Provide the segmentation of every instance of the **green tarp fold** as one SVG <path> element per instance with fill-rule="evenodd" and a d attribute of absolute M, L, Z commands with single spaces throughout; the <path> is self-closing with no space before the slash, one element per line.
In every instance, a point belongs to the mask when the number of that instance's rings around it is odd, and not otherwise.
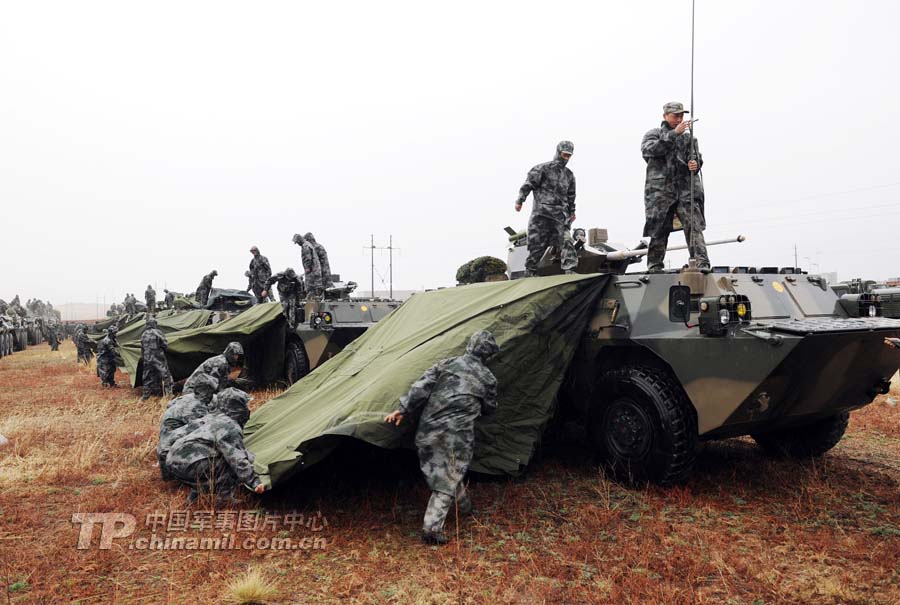
<path fill-rule="evenodd" d="M 486 473 L 516 475 L 529 461 L 552 414 L 556 394 L 586 325 L 596 297 L 609 277 L 570 275 L 471 285 L 418 294 L 322 366 L 253 413 L 245 428 L 246 446 L 256 455 L 255 468 L 265 483 L 274 485 L 325 457 L 339 442 L 336 436 L 349 436 L 386 448 L 411 447 L 415 419 L 397 428 L 382 422 L 385 414 L 396 408 L 398 399 L 420 375 L 438 360 L 463 353 L 470 335 L 478 329 L 491 330 L 500 346 L 500 353 L 488 364 L 499 380 L 499 408 L 495 415 L 478 419 L 473 470 Z"/>
<path fill-rule="evenodd" d="M 222 353 L 229 342 L 238 341 L 245 347 L 247 370 L 252 381 L 262 384 L 274 382 L 283 376 L 286 325 L 279 302 L 256 305 L 244 312 L 225 321 L 206 326 L 209 317 L 214 312 L 203 310 L 190 311 L 157 318 L 161 329 L 169 321 L 183 321 L 189 324 L 189 318 L 194 317 L 198 323 L 203 315 L 207 318 L 201 324 L 170 332 L 167 336 L 169 345 L 166 355 L 171 373 L 176 381 L 187 377 L 204 361 L 211 356 Z M 142 378 L 140 335 L 144 325 L 142 321 L 137 339 L 124 342 L 119 338 L 119 349 L 131 378 L 132 386 L 141 386 Z"/>

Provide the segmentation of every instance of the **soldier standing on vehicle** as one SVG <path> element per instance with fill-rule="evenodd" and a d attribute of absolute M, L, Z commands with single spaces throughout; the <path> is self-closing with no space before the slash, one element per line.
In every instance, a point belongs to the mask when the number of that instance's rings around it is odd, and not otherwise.
<path fill-rule="evenodd" d="M 272 270 L 269 262 L 267 258 L 261 254 L 257 246 L 253 246 L 249 249 L 253 257 L 249 266 L 249 277 L 248 291 L 252 291 L 260 303 L 269 301 L 265 293 L 267 282 L 272 275 Z"/>
<path fill-rule="evenodd" d="M 446 544 L 448 540 L 442 531 L 448 513 L 455 500 L 461 514 L 470 514 L 474 508 L 466 492 L 463 480 L 473 456 L 475 434 L 474 425 L 476 418 L 483 414 L 492 414 L 497 408 L 497 380 L 486 364 L 487 360 L 500 350 L 493 336 L 489 331 L 481 330 L 473 334 L 463 355 L 439 361 L 411 386 L 407 395 L 400 399 L 400 408 L 385 417 L 385 421 L 399 426 L 405 416 L 421 411 L 415 437 L 421 469 L 432 492 L 424 517 L 422 539 L 429 544 Z"/>
<path fill-rule="evenodd" d="M 208 303 L 213 281 L 218 274 L 216 269 L 203 277 L 195 292 L 196 299 L 202 306 L 206 306 Z"/>
<path fill-rule="evenodd" d="M 229 376 L 232 371 L 243 367 L 244 353 L 242 345 L 235 341 L 229 343 L 222 354 L 211 357 L 204 361 L 190 376 L 185 383 L 183 392 L 188 393 L 192 392 L 197 381 L 201 375 L 207 375 L 216 379 L 220 391 L 228 387 L 231 383 Z"/>
<path fill-rule="evenodd" d="M 311 232 L 307 232 L 304 236 L 304 239 L 314 247 L 320 264 L 323 287 L 326 290 L 334 286 L 328 257 L 326 249 L 322 244 L 317 242 L 314 236 Z"/>
<path fill-rule="evenodd" d="M 297 309 L 306 295 L 303 282 L 296 273 L 293 268 L 288 267 L 285 271 L 276 274 L 270 277 L 264 284 L 263 296 L 267 296 L 272 285 L 277 283 L 277 288 L 284 315 L 287 320 L 290 327 L 295 327 L 297 323 Z"/>
<path fill-rule="evenodd" d="M 117 329 L 114 325 L 107 328 L 107 336 L 102 339 L 98 345 L 97 352 L 97 370 L 103 387 L 116 387 L 115 378 L 116 369 L 118 365 L 124 365 L 117 348 L 118 344 L 116 340 Z"/>
<path fill-rule="evenodd" d="M 164 303 L 167 309 L 173 309 L 175 300 L 175 293 L 168 290 L 169 289 L 164 289 Z"/>
<path fill-rule="evenodd" d="M 242 483 L 257 494 L 263 493 L 265 488 L 253 467 L 254 455 L 246 449 L 243 439 L 243 428 L 250 415 L 248 404 L 251 398 L 246 392 L 231 387 L 217 395 L 216 408 L 204 417 L 189 424 L 192 429 L 173 443 L 166 457 L 165 469 L 177 479 L 191 488 L 188 503 L 193 503 L 199 495 L 199 490 L 216 494 L 217 500 L 227 502 L 233 499 L 234 490 Z"/>
<path fill-rule="evenodd" d="M 307 294 L 310 299 L 317 299 L 321 297 L 323 287 L 322 276 L 322 268 L 315 248 L 312 243 L 307 241 L 304 237 L 299 234 L 294 234 L 292 241 L 296 244 L 301 246 L 301 258 L 304 271 L 304 276 Z"/>
<path fill-rule="evenodd" d="M 149 283 L 145 292 L 145 300 L 148 313 L 155 314 L 156 310 L 156 292 Z"/>
<path fill-rule="evenodd" d="M 141 338 L 143 400 L 149 399 L 151 396 L 170 395 L 173 389 L 173 380 L 167 362 L 165 354 L 168 347 L 168 343 L 155 318 L 151 317 L 146 320 L 146 325 Z"/>
<path fill-rule="evenodd" d="M 710 264 L 703 233 L 705 228 L 704 205 L 705 199 L 700 172 L 704 163 L 696 141 L 692 134 L 690 120 L 684 120 L 684 114 L 688 113 L 681 102 L 668 102 L 663 107 L 663 121 L 660 126 L 649 131 L 644 135 L 641 145 L 642 155 L 647 164 L 645 187 L 645 225 L 643 235 L 651 238 L 647 258 L 648 272 L 659 272 L 664 270 L 664 260 L 669 236 L 673 228 L 673 220 L 676 215 L 683 226 L 691 258 L 696 259 L 700 269 L 708 271 Z M 691 184 L 693 180 L 693 199 L 691 199 Z"/>
<path fill-rule="evenodd" d="M 529 277 L 535 275 L 540 261 L 547 248 L 553 246 L 558 250 L 562 249 L 565 229 L 575 220 L 576 181 L 572 172 L 566 165 L 574 151 L 574 144 L 569 141 L 562 141 L 557 146 L 555 157 L 552 161 L 536 165 L 529 171 L 515 204 L 515 210 L 519 213 L 529 193 L 533 193 L 533 206 L 527 229 L 527 242 L 528 254 L 525 275 Z"/>

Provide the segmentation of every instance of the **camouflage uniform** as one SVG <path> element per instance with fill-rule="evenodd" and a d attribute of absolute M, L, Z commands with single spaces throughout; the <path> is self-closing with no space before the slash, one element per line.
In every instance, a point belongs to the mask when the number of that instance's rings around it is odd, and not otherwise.
<path fill-rule="evenodd" d="M 214 493 L 220 499 L 229 499 L 240 482 L 252 489 L 262 483 L 253 468 L 254 455 L 245 448 L 243 438 L 243 427 L 250 415 L 247 404 L 251 398 L 248 394 L 237 389 L 228 388 L 217 397 L 216 410 L 188 425 L 192 429 L 173 443 L 166 457 L 166 468 L 174 477 L 192 488 L 189 502 L 194 501 L 200 491 Z"/>
<path fill-rule="evenodd" d="M 52 351 L 59 351 L 59 337 L 56 325 L 50 325 L 47 335 L 47 339 Z"/>
<path fill-rule="evenodd" d="M 93 356 L 92 340 L 87 336 L 85 324 L 78 324 L 73 339 L 76 346 L 78 361 L 86 365 L 89 365 Z"/>
<path fill-rule="evenodd" d="M 123 365 L 117 346 L 116 336 L 117 330 L 115 326 L 112 326 L 107 329 L 107 336 L 100 341 L 97 350 L 97 370 L 103 386 L 108 387 L 115 387 L 115 373 L 118 365 Z"/>
<path fill-rule="evenodd" d="M 651 237 L 647 259 L 648 271 L 659 271 L 665 269 L 663 263 L 674 216 L 678 216 L 683 226 L 691 257 L 696 259 L 701 267 L 709 267 L 709 261 L 703 232 L 705 228 L 703 187 L 699 172 L 691 173 L 687 166 L 689 159 L 696 159 L 702 169 L 703 161 L 695 140 L 689 130 L 678 136 L 668 122 L 663 121 L 660 127 L 652 129 L 644 135 L 641 145 L 642 156 L 647 163 L 645 187 L 645 213 L 646 219 L 643 235 Z M 691 177 L 694 184 L 694 199 L 691 201 Z"/>
<path fill-rule="evenodd" d="M 421 469 L 432 492 L 424 518 L 423 538 L 440 535 L 448 512 L 455 498 L 462 512 L 469 512 L 472 507 L 462 482 L 473 456 L 476 418 L 482 414 L 493 414 L 497 405 L 497 379 L 484 363 L 499 349 L 491 332 L 481 330 L 472 335 L 464 355 L 439 361 L 411 386 L 407 395 L 400 399 L 400 412 L 405 415 L 421 411 L 415 438 Z"/>
<path fill-rule="evenodd" d="M 167 395 L 171 394 L 173 387 L 173 381 L 165 355 L 168 345 L 165 335 L 158 329 L 156 320 L 152 317 L 146 320 L 146 327 L 141 337 L 143 400 L 153 396 Z"/>
<path fill-rule="evenodd" d="M 175 303 L 176 293 L 168 290 L 164 288 L 164 303 L 167 309 L 174 309 Z"/>
<path fill-rule="evenodd" d="M 303 282 L 297 275 L 293 269 L 289 267 L 284 271 L 271 276 L 265 283 L 265 289 L 268 290 L 272 285 L 277 283 L 277 288 L 284 315 L 291 327 L 297 326 L 297 309 L 306 294 Z"/>
<path fill-rule="evenodd" d="M 130 317 L 136 314 L 136 300 L 134 296 L 130 293 L 126 295 L 124 303 L 127 315 Z"/>
<path fill-rule="evenodd" d="M 206 306 L 208 303 L 210 293 L 213 281 L 218 274 L 216 270 L 213 270 L 212 272 L 204 276 L 197 288 L 195 295 L 197 300 L 201 305 Z"/>
<path fill-rule="evenodd" d="M 562 270 L 567 274 L 574 273 L 578 263 L 579 252 L 583 247 L 586 240 L 586 235 L 584 229 L 576 228 L 571 233 L 567 230 L 564 235 L 564 241 L 560 257 Z"/>
<path fill-rule="evenodd" d="M 316 241 L 312 233 L 309 232 L 304 235 L 304 239 L 314 247 L 321 267 L 322 283 L 324 289 L 328 289 L 334 286 L 329 262 L 327 252 L 324 246 Z"/>
<path fill-rule="evenodd" d="M 229 375 L 233 368 L 242 365 L 244 353 L 242 345 L 237 342 L 230 342 L 223 353 L 208 359 L 195 369 L 184 385 L 183 393 L 188 393 L 192 392 L 201 375 L 208 375 L 216 380 L 220 391 L 226 388 L 230 384 Z"/>
<path fill-rule="evenodd" d="M 312 298 L 320 298 L 323 286 L 322 277 L 322 268 L 315 247 L 302 236 L 298 234 L 295 234 L 292 241 L 296 244 L 301 246 L 301 258 L 305 276 L 304 277 L 308 296 Z"/>
<path fill-rule="evenodd" d="M 171 400 L 161 420 L 157 452 L 160 469 L 163 479 L 171 478 L 170 474 L 166 468 L 165 461 L 172 444 L 179 438 L 191 430 L 186 428 L 191 422 L 208 414 L 214 408 L 213 399 L 218 387 L 217 381 L 209 375 L 203 375 L 195 382 L 193 391 Z"/>
<path fill-rule="evenodd" d="M 262 298 L 262 291 L 266 290 L 267 283 L 272 274 L 271 266 L 267 258 L 259 253 L 258 249 L 254 246 L 251 250 L 256 252 L 251 260 L 249 267 L 249 280 L 248 289 L 252 291 L 259 302 L 266 302 L 271 299 L 270 297 Z"/>
<path fill-rule="evenodd" d="M 535 275 L 540 260 L 548 247 L 562 248 L 565 229 L 575 212 L 576 184 L 574 174 L 566 166 L 567 161 L 560 156 L 562 152 L 573 153 L 574 145 L 568 141 L 563 141 L 558 144 L 554 160 L 533 167 L 529 172 L 525 182 L 520 189 L 517 205 L 524 203 L 529 193 L 533 193 L 533 206 L 527 229 L 527 239 L 528 255 L 526 262 L 526 275 Z"/>
<path fill-rule="evenodd" d="M 152 286 L 148 285 L 144 295 L 145 295 L 145 301 L 147 309 L 147 312 L 152 314 L 156 312 L 156 293 Z"/>

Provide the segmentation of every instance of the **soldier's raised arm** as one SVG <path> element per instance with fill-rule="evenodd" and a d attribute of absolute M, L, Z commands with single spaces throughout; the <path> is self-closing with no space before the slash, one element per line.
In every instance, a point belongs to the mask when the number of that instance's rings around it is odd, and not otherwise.
<path fill-rule="evenodd" d="M 655 157 L 663 157 L 672 149 L 675 142 L 675 135 L 673 130 L 653 129 L 644 134 L 641 145 L 642 156 L 645 160 Z"/>

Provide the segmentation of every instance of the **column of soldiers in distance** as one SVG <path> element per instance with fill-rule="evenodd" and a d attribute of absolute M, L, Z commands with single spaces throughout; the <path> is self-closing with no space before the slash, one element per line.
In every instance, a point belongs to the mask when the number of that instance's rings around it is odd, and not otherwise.
<path fill-rule="evenodd" d="M 696 259 L 700 271 L 709 271 L 710 263 L 703 233 L 705 229 L 705 199 L 701 174 L 703 163 L 696 138 L 692 135 L 692 121 L 683 119 L 688 112 L 680 102 L 668 102 L 663 105 L 663 120 L 660 126 L 647 132 L 642 139 L 641 152 L 647 166 L 644 194 L 645 222 L 643 235 L 650 238 L 647 260 L 649 273 L 664 271 L 664 261 L 668 240 L 676 217 L 683 227 L 691 258 Z M 575 150 L 571 140 L 558 143 L 553 161 L 536 165 L 530 170 L 515 202 L 515 211 L 520 212 L 529 192 L 534 199 L 527 229 L 527 259 L 525 265 L 527 278 L 535 275 L 540 261 L 549 247 L 560 253 L 561 267 L 565 273 L 573 273 L 577 263 L 577 248 L 585 243 L 584 229 L 576 229 L 570 237 L 568 232 L 576 218 L 575 210 L 576 184 L 574 175 L 567 165 Z"/>

